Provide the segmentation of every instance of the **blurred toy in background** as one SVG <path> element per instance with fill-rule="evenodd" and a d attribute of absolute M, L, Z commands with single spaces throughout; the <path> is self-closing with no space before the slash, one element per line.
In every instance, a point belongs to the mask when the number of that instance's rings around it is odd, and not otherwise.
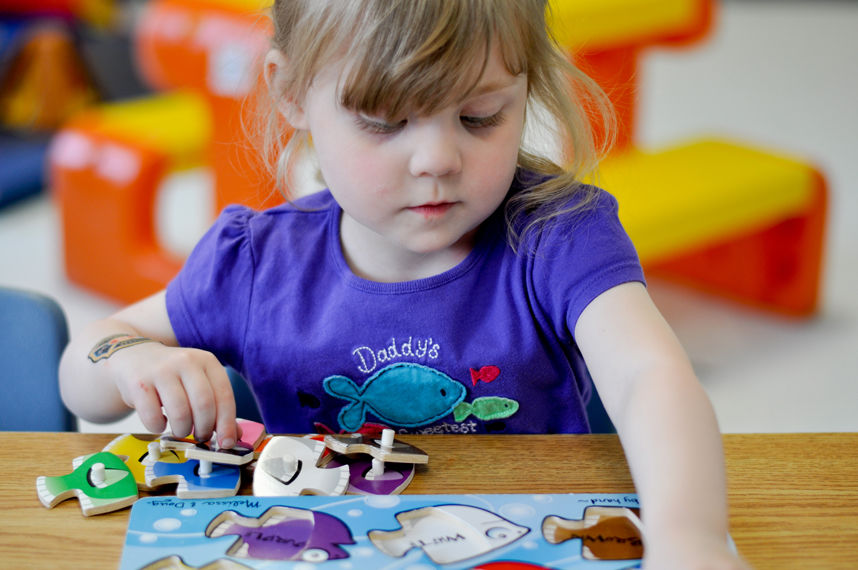
<path fill-rule="evenodd" d="M 88 107 L 113 95 L 100 79 L 116 76 L 116 70 L 130 67 L 122 61 L 106 69 L 98 60 L 107 50 L 101 48 L 93 49 L 93 38 L 114 38 L 108 50 L 116 58 L 129 50 L 116 49 L 124 40 L 118 25 L 120 10 L 113 0 L 5 0 L 0 5 L 0 207 L 37 194 L 45 187 L 45 159 L 51 135 L 68 119 Z M 139 92 L 138 83 L 131 81 L 131 89 Z"/>
<path fill-rule="evenodd" d="M 44 187 L 44 161 L 50 133 L 72 114 L 95 100 L 95 92 L 75 48 L 72 36 L 65 22 L 49 20 L 1 19 L 0 24 L 0 207 L 37 193 Z"/>
<path fill-rule="evenodd" d="M 0 6 L 0 14 L 11 16 L 21 16 L 33 18 L 48 18 L 82 22 L 89 26 L 102 27 L 109 27 L 114 20 L 116 12 L 115 0 L 4 0 Z"/>
<path fill-rule="evenodd" d="M 57 135 L 49 158 L 51 181 L 61 213 L 65 267 L 68 277 L 74 282 L 123 302 L 135 301 L 162 288 L 180 268 L 183 259 L 158 240 L 154 205 L 160 186 L 175 173 L 204 166 L 212 172 L 214 183 L 214 209 L 208 213 L 209 220 L 228 203 L 241 203 L 261 208 L 281 202 L 246 136 L 242 122 L 242 107 L 260 82 L 261 60 L 269 45 L 269 23 L 262 13 L 268 2 L 262 0 L 152 0 L 142 5 L 133 23 L 134 65 L 154 93 L 140 98 L 112 102 L 88 108 L 68 121 Z"/>
<path fill-rule="evenodd" d="M 96 101 L 97 96 L 94 85 L 75 46 L 75 40 L 70 29 L 60 22 L 47 20 L 28 24 L 16 23 L 11 26 L 15 35 L 7 49 L 14 54 L 6 64 L 0 88 L 0 120 L 5 127 L 21 131 L 42 131 L 55 129 L 72 115 Z"/>
<path fill-rule="evenodd" d="M 621 218 L 649 275 L 659 275 L 762 309 L 795 316 L 809 316 L 817 311 L 827 211 L 827 189 L 824 175 L 809 161 L 771 149 L 721 138 L 684 141 L 665 149 L 642 149 L 635 135 L 640 58 L 650 48 L 691 46 L 706 38 L 713 26 L 716 0 L 550 0 L 549 24 L 558 42 L 581 68 L 601 85 L 617 110 L 618 132 L 615 147 L 600 167 L 598 183 L 618 198 Z M 151 0 L 141 4 L 132 21 L 134 66 L 154 94 L 87 107 L 63 124 L 50 153 L 50 175 L 61 216 L 66 273 L 73 282 L 127 304 L 162 289 L 180 268 L 183 256 L 166 249 L 156 234 L 155 201 L 163 182 L 178 171 L 202 167 L 212 171 L 215 204 L 209 218 L 230 202 L 262 209 L 282 202 L 243 127 L 243 106 L 260 83 L 261 57 L 267 50 L 271 26 L 264 12 L 271 0 Z"/>

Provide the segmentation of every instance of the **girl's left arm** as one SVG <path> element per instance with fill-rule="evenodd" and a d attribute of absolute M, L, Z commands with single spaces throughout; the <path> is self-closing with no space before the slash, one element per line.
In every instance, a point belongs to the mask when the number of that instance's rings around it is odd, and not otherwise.
<path fill-rule="evenodd" d="M 725 467 L 720 433 L 712 406 L 678 340 L 640 283 L 626 283 L 606 291 L 590 303 L 580 315 L 575 330 L 575 337 L 608 413 L 616 427 L 625 451 L 640 499 L 645 530 L 645 568 L 727 568 L 748 568 L 727 546 L 728 523 Z"/>

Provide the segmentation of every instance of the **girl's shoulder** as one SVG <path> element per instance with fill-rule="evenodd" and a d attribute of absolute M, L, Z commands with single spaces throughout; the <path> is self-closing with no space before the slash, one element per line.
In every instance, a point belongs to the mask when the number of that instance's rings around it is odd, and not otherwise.
<path fill-rule="evenodd" d="M 578 211 L 585 212 L 589 209 L 608 208 L 616 208 L 616 199 L 607 191 L 596 185 L 579 181 L 569 182 L 556 176 L 519 169 L 512 183 L 509 198 L 519 197 L 523 194 L 545 192 L 550 196 L 542 201 L 544 209 L 549 210 Z"/>
<path fill-rule="evenodd" d="M 218 219 L 217 223 L 230 226 L 245 231 L 257 231 L 269 227 L 273 228 L 286 223 L 298 223 L 316 221 L 322 216 L 327 215 L 337 205 L 329 191 L 322 190 L 312 194 L 306 195 L 263 210 L 256 210 L 245 205 L 233 204 L 225 207 Z"/>
<path fill-rule="evenodd" d="M 553 176 L 526 171 L 519 171 L 512 186 L 506 208 L 506 218 L 516 236 L 523 238 L 525 248 L 533 247 L 547 236 L 568 236 L 570 232 L 576 232 L 594 226 L 606 224 L 613 225 L 618 217 L 618 204 L 616 198 L 604 189 L 594 185 L 580 182 L 567 183 Z"/>
<path fill-rule="evenodd" d="M 272 244 L 280 244 L 284 247 L 298 251 L 308 243 L 320 242 L 326 238 L 330 227 L 331 215 L 335 213 L 335 203 L 329 192 L 323 191 L 263 210 L 256 210 L 246 206 L 234 204 L 225 207 L 195 249 L 200 250 L 207 243 L 215 250 L 239 255 L 241 251 L 251 252 L 253 257 L 264 251 L 272 251 Z"/>

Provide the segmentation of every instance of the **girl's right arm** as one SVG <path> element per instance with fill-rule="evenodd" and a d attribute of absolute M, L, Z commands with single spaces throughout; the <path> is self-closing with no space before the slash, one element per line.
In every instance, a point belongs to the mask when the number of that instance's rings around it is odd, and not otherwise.
<path fill-rule="evenodd" d="M 85 420 L 100 423 L 115 421 L 135 410 L 146 428 L 153 432 L 164 432 L 168 422 L 175 437 L 184 437 L 192 433 L 198 441 L 207 441 L 216 431 L 220 447 L 232 448 L 238 436 L 235 418 L 235 403 L 230 382 L 223 366 L 212 353 L 203 350 L 179 347 L 166 310 L 165 293 L 161 291 L 104 319 L 90 324 L 73 337 L 62 356 L 59 372 L 61 393 L 64 402 L 71 411 Z"/>

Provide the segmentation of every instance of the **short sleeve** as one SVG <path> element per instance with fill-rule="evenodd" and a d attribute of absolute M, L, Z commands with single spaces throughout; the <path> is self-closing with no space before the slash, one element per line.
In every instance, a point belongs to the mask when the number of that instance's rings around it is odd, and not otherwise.
<path fill-rule="evenodd" d="M 168 285 L 166 292 L 166 305 L 171 324 L 180 345 L 211 351 L 225 364 L 241 369 L 242 345 L 248 323 L 249 306 L 253 289 L 255 266 L 250 231 L 250 221 L 255 212 L 242 206 L 228 206 L 195 247 L 180 272 Z"/>
<path fill-rule="evenodd" d="M 642 268 L 633 244 L 619 221 L 617 200 L 604 190 L 597 190 L 597 196 L 593 204 L 580 211 L 566 216 L 550 226 L 541 238 L 534 261 L 534 284 L 544 309 L 550 313 L 552 322 L 557 324 L 564 323 L 570 338 L 580 315 L 587 305 L 602 293 L 618 285 L 629 282 L 645 282 Z"/>

